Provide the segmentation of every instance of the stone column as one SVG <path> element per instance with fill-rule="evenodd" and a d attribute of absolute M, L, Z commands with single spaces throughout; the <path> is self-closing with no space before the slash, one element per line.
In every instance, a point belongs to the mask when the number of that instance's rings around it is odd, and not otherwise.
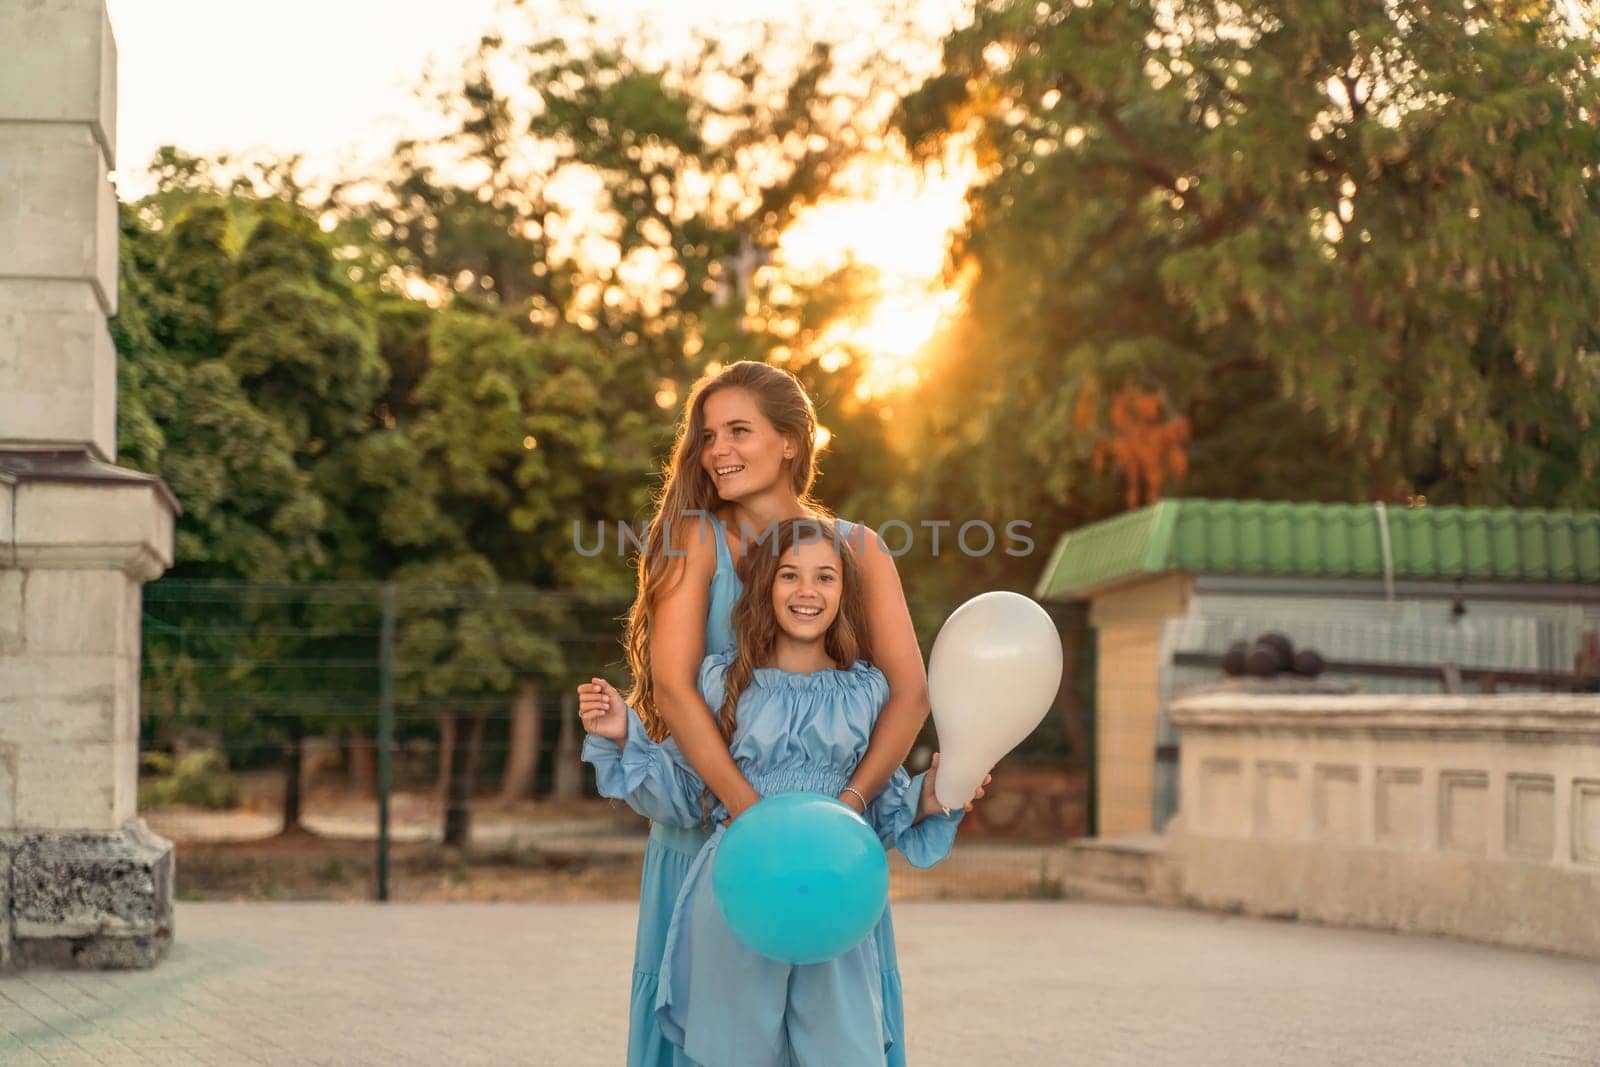
<path fill-rule="evenodd" d="M 114 165 L 116 51 L 102 0 L 0 0 L 0 966 L 71 962 L 98 967 L 151 966 L 170 944 L 173 853 L 136 815 L 142 585 L 170 567 L 176 501 L 158 478 L 114 466 L 116 355 L 105 321 L 117 305 L 117 203 L 107 175 Z"/>

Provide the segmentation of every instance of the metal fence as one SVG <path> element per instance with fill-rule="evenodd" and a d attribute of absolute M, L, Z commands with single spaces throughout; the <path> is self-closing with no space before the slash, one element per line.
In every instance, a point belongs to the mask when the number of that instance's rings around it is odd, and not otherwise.
<path fill-rule="evenodd" d="M 388 898 L 625 897 L 635 892 L 646 824 L 623 805 L 595 797 L 590 769 L 581 762 L 575 685 L 595 675 L 626 682 L 619 641 L 627 601 L 525 587 L 431 588 L 367 582 L 251 583 L 164 579 L 144 589 L 140 812 L 179 848 L 179 892 L 195 897 Z M 964 828 L 960 861 L 923 873 L 895 864 L 898 895 L 1049 895 L 1059 889 L 1052 849 L 1090 829 L 1093 663 L 1080 654 L 1056 707 L 1033 737 L 997 771 L 997 789 Z M 928 641 L 949 608 L 922 602 L 912 609 Z M 934 741 L 931 725 L 908 761 L 912 771 L 927 765 Z M 1064 624 L 1070 660 L 1085 632 Z"/>

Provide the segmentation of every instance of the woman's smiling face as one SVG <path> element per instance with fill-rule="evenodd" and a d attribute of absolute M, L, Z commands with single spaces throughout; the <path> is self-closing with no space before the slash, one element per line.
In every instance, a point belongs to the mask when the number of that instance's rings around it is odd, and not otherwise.
<path fill-rule="evenodd" d="M 724 501 L 734 501 L 768 490 L 782 477 L 787 477 L 786 461 L 793 447 L 762 413 L 754 395 L 746 389 L 731 387 L 718 390 L 705 399 L 702 411 L 704 419 L 700 459 L 719 495 Z"/>

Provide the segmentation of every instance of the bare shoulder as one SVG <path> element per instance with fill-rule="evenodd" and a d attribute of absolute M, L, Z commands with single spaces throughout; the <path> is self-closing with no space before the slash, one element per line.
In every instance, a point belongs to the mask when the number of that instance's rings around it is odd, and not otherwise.
<path fill-rule="evenodd" d="M 866 523 L 854 523 L 847 539 L 856 552 L 869 583 L 880 577 L 893 577 L 898 583 L 898 573 L 894 554 L 890 552 L 880 535 Z"/>

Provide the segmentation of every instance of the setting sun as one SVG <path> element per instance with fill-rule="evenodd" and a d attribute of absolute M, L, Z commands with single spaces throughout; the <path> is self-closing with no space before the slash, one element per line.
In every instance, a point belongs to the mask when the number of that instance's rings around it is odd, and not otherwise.
<path fill-rule="evenodd" d="M 838 321 L 817 340 L 823 368 L 833 370 L 858 355 L 867 360 L 857 398 L 869 400 L 916 384 L 920 360 L 930 342 L 962 303 L 963 286 L 952 286 L 945 270 L 949 238 L 967 219 L 966 193 L 977 176 L 977 163 L 966 145 L 957 145 L 936 165 L 922 170 L 903 162 L 862 162 L 840 182 L 846 193 L 805 210 L 779 240 L 780 265 L 800 276 L 823 274 L 853 264 L 875 274 L 872 292 L 862 310 Z"/>

